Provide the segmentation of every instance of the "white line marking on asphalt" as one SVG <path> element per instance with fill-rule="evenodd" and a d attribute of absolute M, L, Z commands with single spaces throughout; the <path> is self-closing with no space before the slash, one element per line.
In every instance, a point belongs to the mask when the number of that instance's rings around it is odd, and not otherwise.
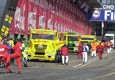
<path fill-rule="evenodd" d="M 97 58 L 93 60 L 88 62 L 87 63 L 80 66 L 79 68 L 81 68 L 88 65 L 89 64 L 94 62 L 99 59 Z"/>
<path fill-rule="evenodd" d="M 87 64 L 93 62 L 95 60 L 97 60 L 97 57 L 94 58 L 87 61 L 89 62 L 85 64 Z M 72 67 L 75 68 L 82 66 L 84 64 L 78 64 L 74 66 Z"/>
<path fill-rule="evenodd" d="M 89 60 L 88 61 L 86 64 L 78 64 L 72 67 L 75 68 L 81 68 L 88 65 L 89 64 L 94 62 L 99 59 L 98 58 L 96 55 L 96 57 Z M 107 55 L 108 54 L 103 54 L 103 57 L 106 57 Z"/>
<path fill-rule="evenodd" d="M 72 67 L 74 67 L 75 68 L 81 66 L 83 64 L 79 64 Z"/>

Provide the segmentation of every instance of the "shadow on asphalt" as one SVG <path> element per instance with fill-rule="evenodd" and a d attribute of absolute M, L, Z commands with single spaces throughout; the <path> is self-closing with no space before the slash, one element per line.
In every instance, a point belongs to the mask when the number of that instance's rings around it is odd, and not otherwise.
<path fill-rule="evenodd" d="M 0 70 L 0 74 L 9 74 L 6 72 L 1 72 Z"/>
<path fill-rule="evenodd" d="M 53 61 L 48 61 L 36 60 L 29 60 L 29 62 L 36 62 L 47 63 L 56 63 Z"/>

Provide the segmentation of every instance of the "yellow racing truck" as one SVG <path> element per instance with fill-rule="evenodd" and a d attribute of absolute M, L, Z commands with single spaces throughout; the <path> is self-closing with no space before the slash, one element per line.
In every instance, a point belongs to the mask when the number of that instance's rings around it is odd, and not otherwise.
<path fill-rule="evenodd" d="M 61 36 L 59 38 L 60 40 L 65 42 L 69 49 L 70 54 L 71 53 L 78 52 L 78 48 L 80 41 L 80 35 L 76 33 L 70 32 L 59 32 L 59 36 Z"/>
<path fill-rule="evenodd" d="M 80 41 L 84 43 L 87 42 L 87 43 L 91 43 L 95 41 L 96 41 L 96 36 L 94 35 L 81 35 L 80 37 Z"/>
<path fill-rule="evenodd" d="M 29 48 L 30 48 L 28 55 L 29 60 L 35 59 L 42 60 L 47 61 L 45 60 L 52 61 L 58 61 L 60 57 L 59 55 L 60 55 L 58 52 L 60 49 L 64 44 L 64 40 L 60 40 L 59 37 L 59 36 L 58 32 L 53 30 L 39 29 L 31 29 L 30 32 L 30 44 Z"/>

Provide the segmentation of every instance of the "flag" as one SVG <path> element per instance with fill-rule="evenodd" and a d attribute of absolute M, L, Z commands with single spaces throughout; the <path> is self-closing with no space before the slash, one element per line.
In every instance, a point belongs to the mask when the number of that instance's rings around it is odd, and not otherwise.
<path fill-rule="evenodd" d="M 54 30 L 58 31 L 56 30 L 58 30 L 58 25 L 57 21 L 55 21 L 54 26 Z"/>
<path fill-rule="evenodd" d="M 21 15 L 19 23 L 21 24 L 19 26 L 20 34 L 22 33 L 25 34 L 25 29 L 26 31 L 25 26 L 25 21 L 26 9 L 26 1 L 24 0 L 22 0 L 21 5 Z"/>
<path fill-rule="evenodd" d="M 30 1 L 31 0 L 28 0 L 28 30 L 32 29 L 36 29 L 37 24 L 36 26 L 37 22 L 36 24 L 37 16 L 37 9 L 36 0 L 34 0 L 33 7 L 32 4 Z"/>
<path fill-rule="evenodd" d="M 51 3 L 48 3 L 48 7 L 47 14 L 47 28 L 51 30 L 53 30 L 53 17 L 54 17 L 52 12 L 51 11 L 52 8 Z"/>
<path fill-rule="evenodd" d="M 46 22 L 47 20 L 46 20 L 46 10 L 43 8 L 43 6 L 39 6 L 39 27 L 43 29 L 46 29 Z M 41 0 L 39 2 L 41 4 L 41 3 L 43 0 Z M 42 3 L 42 5 L 44 5 L 45 3 Z M 45 0 L 44 1 L 45 1 Z"/>
<path fill-rule="evenodd" d="M 28 6 L 28 1 L 26 0 L 24 0 L 25 5 L 24 8 L 25 6 L 24 16 L 25 20 L 24 25 L 24 34 L 29 34 L 28 25 L 28 9 L 25 7 Z"/>
<path fill-rule="evenodd" d="M 46 24 L 45 23 L 45 16 L 43 14 L 43 8 L 39 6 L 39 24 L 40 28 L 45 29 Z"/>
<path fill-rule="evenodd" d="M 32 23 L 32 28 L 36 29 L 36 22 L 37 16 L 36 18 L 37 14 L 37 9 L 36 0 L 34 0 L 33 12 L 32 21 L 33 25 Z"/>
<path fill-rule="evenodd" d="M 32 5 L 30 1 L 31 0 L 28 0 L 28 25 L 27 23 L 28 28 L 26 29 L 30 30 L 32 25 L 31 21 L 32 13 Z"/>
<path fill-rule="evenodd" d="M 26 4 L 24 0 L 19 0 L 17 5 L 14 17 L 13 22 L 10 28 L 10 33 L 11 33 L 15 34 L 13 33 L 19 34 L 23 34 L 22 30 L 23 32 L 25 29 L 25 16 L 24 18 L 25 12 L 25 8 Z"/>
<path fill-rule="evenodd" d="M 48 17 L 47 26 L 48 29 L 53 30 L 53 17 L 49 11 L 49 15 L 51 16 Z"/>
<path fill-rule="evenodd" d="M 17 5 L 14 17 L 13 22 L 10 28 L 10 33 L 14 33 L 12 34 L 17 33 L 18 33 L 19 23 L 19 22 L 21 15 L 21 9 L 20 8 L 21 4 L 21 0 L 19 0 Z"/>

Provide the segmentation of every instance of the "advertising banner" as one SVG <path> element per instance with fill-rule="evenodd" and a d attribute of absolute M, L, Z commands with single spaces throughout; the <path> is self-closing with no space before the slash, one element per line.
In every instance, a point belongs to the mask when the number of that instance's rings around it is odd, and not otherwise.
<path fill-rule="evenodd" d="M 115 19 L 115 10 L 101 9 L 96 9 L 94 10 L 90 10 L 88 14 L 88 20 L 93 21 L 114 21 Z"/>

